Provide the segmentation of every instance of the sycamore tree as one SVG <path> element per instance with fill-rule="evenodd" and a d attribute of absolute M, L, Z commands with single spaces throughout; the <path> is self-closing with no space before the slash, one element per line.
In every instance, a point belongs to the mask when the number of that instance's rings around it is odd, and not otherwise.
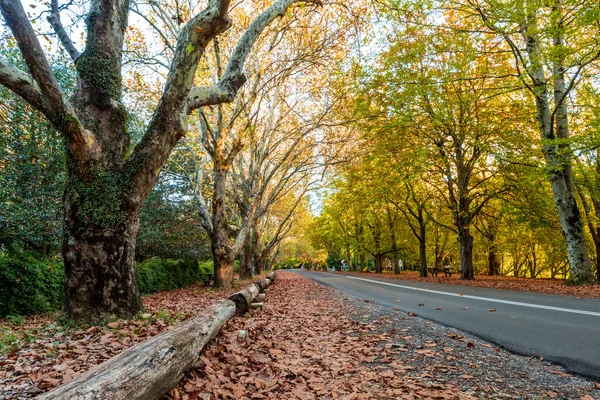
<path fill-rule="evenodd" d="M 204 9 L 182 22 L 169 64 L 169 70 L 162 92 L 139 143 L 132 149 L 128 127 L 129 113 L 122 98 L 124 37 L 127 29 L 130 2 L 126 0 L 90 0 L 87 4 L 85 48 L 81 51 L 75 46 L 61 23 L 58 0 L 51 1 L 50 21 L 60 42 L 72 58 L 76 73 L 76 91 L 69 99 L 61 89 L 21 1 L 0 0 L 0 11 L 17 44 L 28 68 L 19 69 L 4 58 L 0 59 L 0 83 L 21 97 L 46 117 L 64 139 L 67 153 L 67 174 L 64 198 L 64 225 L 63 255 L 66 276 L 65 293 L 65 312 L 67 317 L 77 319 L 101 319 L 111 315 L 125 317 L 136 313 L 142 305 L 135 277 L 135 248 L 140 208 L 157 181 L 161 170 L 176 144 L 188 131 L 188 115 L 203 107 L 232 101 L 244 82 L 244 62 L 261 32 L 275 19 L 286 12 L 295 0 L 277 0 L 250 23 L 229 56 L 227 67 L 216 83 L 205 86 L 195 86 L 196 70 L 208 44 L 228 29 L 232 23 L 228 15 L 230 4 L 229 0 L 210 0 Z"/>

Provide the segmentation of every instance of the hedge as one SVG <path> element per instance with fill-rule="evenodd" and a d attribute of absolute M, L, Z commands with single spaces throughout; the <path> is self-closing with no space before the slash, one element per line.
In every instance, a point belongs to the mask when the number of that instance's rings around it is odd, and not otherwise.
<path fill-rule="evenodd" d="M 202 280 L 207 273 L 212 273 L 212 262 L 198 264 L 197 260 L 175 260 L 169 259 L 165 260 L 157 258 L 151 258 L 137 265 L 137 278 L 139 287 L 142 294 L 154 293 L 166 290 L 181 288 Z"/>
<path fill-rule="evenodd" d="M 44 313 L 60 309 L 62 305 L 64 282 L 64 268 L 62 262 L 37 259 L 28 253 L 8 254 L 0 254 L 0 317 L 36 314 Z M 199 264 L 196 260 L 165 260 L 157 258 L 152 258 L 137 264 L 137 280 L 142 295 L 161 291 L 186 287 L 191 284 L 203 280 L 207 273 L 213 273 L 213 267 L 212 262 L 203 262 Z"/>
<path fill-rule="evenodd" d="M 23 315 L 37 313 L 43 313 L 61 308 L 64 280 L 64 271 L 62 263 L 54 261 L 36 259 L 28 253 L 19 253 L 8 256 L 0 253 L 0 317 L 11 315 Z"/>

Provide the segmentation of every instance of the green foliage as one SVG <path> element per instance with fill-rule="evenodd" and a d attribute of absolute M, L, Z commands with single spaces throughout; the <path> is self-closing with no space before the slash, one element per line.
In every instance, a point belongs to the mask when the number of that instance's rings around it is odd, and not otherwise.
<path fill-rule="evenodd" d="M 175 188 L 165 183 L 159 183 L 151 193 L 142 208 L 140 215 L 140 229 L 137 240 L 136 251 L 136 259 L 143 260 L 153 257 L 177 259 L 208 259 L 210 255 L 209 241 L 205 232 L 200 225 L 197 207 L 189 201 L 182 200 L 182 196 L 174 194 Z"/>
<path fill-rule="evenodd" d="M 43 313 L 59 309 L 62 303 L 62 297 L 64 277 L 64 272 L 62 264 L 54 261 L 37 259 L 30 254 L 22 252 L 12 255 L 0 255 L 0 316 L 4 317 L 9 316 L 25 315 L 35 313 Z"/>
<path fill-rule="evenodd" d="M 214 270 L 213 261 L 203 261 L 205 262 L 200 262 L 199 261 L 198 266 L 200 273 L 204 275 L 209 274 L 213 274 Z"/>
<path fill-rule="evenodd" d="M 333 253 L 329 253 L 326 260 L 327 266 L 329 268 L 338 270 L 339 269 L 340 269 L 341 262 L 341 258 L 339 253 L 335 252 Z"/>
<path fill-rule="evenodd" d="M 62 236 L 62 212 L 61 208 L 65 177 L 65 156 L 63 140 L 50 123 L 38 112 L 34 110 L 24 101 L 4 87 L 0 86 L 0 96 L 2 103 L 0 110 L 0 213 L 0 246 L 6 249 L 21 250 L 37 253 L 41 256 L 57 254 Z M 72 72 L 65 59 L 58 58 L 50 60 L 52 68 L 62 89 L 69 96 L 72 92 Z M 16 50 L 10 46 L 0 51 L 0 56 L 4 57 L 20 68 L 25 68 L 23 61 Z"/>
<path fill-rule="evenodd" d="M 97 171 L 90 171 L 89 177 L 94 180 L 74 180 L 70 183 L 81 199 L 79 211 L 85 220 L 94 225 L 105 228 L 110 228 L 116 226 L 121 222 L 125 222 L 125 218 L 122 210 L 122 203 L 121 196 L 124 190 L 123 185 L 123 180 L 120 174 L 106 170 L 101 170 Z"/>
<path fill-rule="evenodd" d="M 212 263 L 202 263 L 200 266 L 196 260 L 179 260 L 152 258 L 138 264 L 137 269 L 137 279 L 141 294 L 145 294 L 186 287 L 191 284 L 202 280 L 206 273 L 212 273 Z"/>

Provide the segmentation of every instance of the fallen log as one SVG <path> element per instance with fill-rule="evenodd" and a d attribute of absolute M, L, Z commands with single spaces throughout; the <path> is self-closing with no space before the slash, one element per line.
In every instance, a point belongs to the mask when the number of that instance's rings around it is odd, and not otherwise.
<path fill-rule="evenodd" d="M 268 287 L 274 281 L 275 277 L 275 273 L 271 272 L 270 274 L 259 280 L 245 287 L 228 298 L 236 304 L 236 311 L 238 314 L 243 313 L 249 310 L 252 303 L 256 300 L 260 293 Z"/>
<path fill-rule="evenodd" d="M 149 400 L 160 399 L 180 381 L 184 373 L 191 369 L 196 362 L 201 351 L 207 343 L 217 335 L 224 324 L 238 312 L 238 303 L 230 299 L 218 301 L 200 312 L 194 317 L 178 325 L 170 331 L 158 335 L 133 347 L 93 368 L 78 378 L 38 397 L 41 400 L 55 400 L 59 399 L 78 400 Z M 241 298 L 248 308 L 263 288 L 269 286 L 274 279 L 274 273 L 260 280 L 260 284 L 254 283 L 245 287 L 235 295 L 241 305 Z"/>
<path fill-rule="evenodd" d="M 204 346 L 217 335 L 221 328 L 235 313 L 235 304 L 229 300 L 221 300 L 208 307 L 189 320 L 185 321 L 170 331 L 156 336 L 135 346 L 95 367 L 79 378 L 38 397 L 40 399 L 101 400 L 160 399 L 179 382 L 183 374 L 193 366 Z"/>
<path fill-rule="evenodd" d="M 255 282 L 243 288 L 239 291 L 230 296 L 229 299 L 235 303 L 236 309 L 236 313 L 240 314 L 246 312 L 249 308 L 250 305 L 256 297 L 257 297 L 261 290 L 259 286 Z"/>

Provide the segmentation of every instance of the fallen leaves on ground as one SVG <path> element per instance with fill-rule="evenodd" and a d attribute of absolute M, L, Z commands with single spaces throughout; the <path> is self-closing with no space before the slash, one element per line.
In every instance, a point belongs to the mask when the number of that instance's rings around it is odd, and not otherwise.
<path fill-rule="evenodd" d="M 0 354 L 0 399 L 19 398 L 27 398 L 74 379 L 90 368 L 120 353 L 131 346 L 170 329 L 173 325 L 194 315 L 200 310 L 216 301 L 227 297 L 239 289 L 215 290 L 197 284 L 186 288 L 157 293 L 144 297 L 143 302 L 145 312 L 130 320 L 119 320 L 111 322 L 104 326 L 63 326 L 56 321 L 57 316 L 33 316 L 26 318 L 23 324 L 15 324 L 8 321 L 0 321 L 0 331 L 4 343 L 10 342 L 10 347 L 5 354 Z M 238 287 L 249 282 L 239 282 Z"/>
<path fill-rule="evenodd" d="M 406 375 L 409 368 L 394 355 L 402 346 L 392 346 L 390 334 L 377 331 L 374 325 L 351 320 L 344 310 L 342 301 L 331 294 L 327 288 L 296 274 L 280 273 L 268 294 L 264 311 L 253 312 L 251 318 L 237 317 L 228 324 L 214 342 L 203 351 L 199 364 L 178 387 L 172 390 L 168 398 L 182 400 L 205 398 L 218 399 L 405 399 L 424 398 L 449 399 L 474 399 L 470 395 L 453 386 L 441 383 L 423 383 L 418 377 Z M 242 329 L 248 331 L 248 340 L 238 341 L 238 332 Z M 432 350 L 424 349 L 423 352 L 434 354 Z"/>
<path fill-rule="evenodd" d="M 551 279 L 542 279 L 522 278 L 506 276 L 494 276 L 476 275 L 474 280 L 460 280 L 460 274 L 455 274 L 451 277 L 444 276 L 421 278 L 417 272 L 409 271 L 404 271 L 398 275 L 390 273 L 384 273 L 380 274 L 361 272 L 338 272 L 342 274 L 358 275 L 365 277 L 380 277 L 392 279 L 407 280 L 412 280 L 426 282 L 490 288 L 547 294 L 564 295 L 573 296 L 583 298 L 600 298 L 600 284 L 575 286 L 565 284 L 565 280 Z"/>

